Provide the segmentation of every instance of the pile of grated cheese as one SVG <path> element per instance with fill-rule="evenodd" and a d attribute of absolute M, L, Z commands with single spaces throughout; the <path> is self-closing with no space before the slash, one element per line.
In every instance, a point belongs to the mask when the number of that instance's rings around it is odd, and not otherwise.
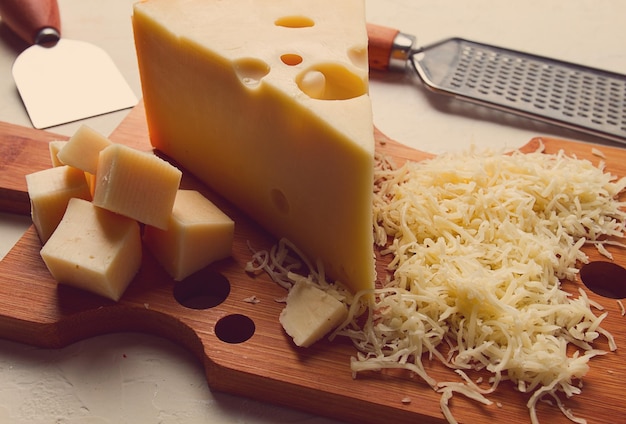
<path fill-rule="evenodd" d="M 610 350 L 616 349 L 613 337 L 600 326 L 606 314 L 595 315 L 592 308 L 603 309 L 589 300 L 582 289 L 575 298 L 562 289 L 560 279 L 573 279 L 577 272 L 576 264 L 588 262 L 588 256 L 580 249 L 585 243 L 595 244 L 601 253 L 610 256 L 604 245 L 624 235 L 626 216 L 616 196 L 626 187 L 626 179 L 617 180 L 590 162 L 566 156 L 562 151 L 552 156 L 539 151 L 530 154 L 514 153 L 510 155 L 472 152 L 442 156 L 423 162 L 408 162 L 398 169 L 382 166 L 378 173 L 374 212 L 377 241 L 392 256 L 393 277 L 378 292 L 365 327 L 341 331 L 353 339 L 361 354 L 351 364 L 355 372 L 371 369 L 403 367 L 415 372 L 442 394 L 442 409 L 449 422 L 455 422 L 447 403 L 454 393 L 459 392 L 485 403 L 491 403 L 484 395 L 495 390 L 502 380 L 511 380 L 521 392 L 532 393 L 528 405 L 532 423 L 537 422 L 536 403 L 548 394 L 569 418 L 576 422 L 583 422 L 566 409 L 556 393 L 561 392 L 567 397 L 581 393 L 581 379 L 587 372 L 589 358 L 606 352 L 593 348 L 592 343 L 602 336 L 607 339 Z M 422 362 L 424 356 L 435 358 L 460 373 L 460 381 L 436 382 L 426 374 Z M 463 370 L 486 370 L 491 373 L 490 387 L 483 389 L 471 381 Z M 567 356 L 569 345 L 576 347 L 575 354 Z"/>
<path fill-rule="evenodd" d="M 516 152 L 510 155 L 471 152 L 444 155 L 422 162 L 409 162 L 397 169 L 382 159 L 377 173 L 374 204 L 376 243 L 392 257 L 390 265 L 393 274 L 378 289 L 366 309 L 358 299 L 371 299 L 361 292 L 350 298 L 342 292 L 342 300 L 350 305 L 350 317 L 332 336 L 348 336 L 359 351 L 350 364 L 354 373 L 389 368 L 404 368 L 418 375 L 441 395 L 441 411 L 450 423 L 456 422 L 448 403 L 456 392 L 486 404 L 492 403 L 487 397 L 502 381 L 510 380 L 520 392 L 530 393 L 528 405 L 531 422 L 537 423 L 536 405 L 538 401 L 552 399 L 568 418 L 577 423 L 585 423 L 566 407 L 561 398 L 581 393 L 583 376 L 588 372 L 590 358 L 607 352 L 592 345 L 603 337 L 611 351 L 617 349 L 612 335 L 600 327 L 606 313 L 581 290 L 573 297 L 561 288 L 561 280 L 572 280 L 578 271 L 576 266 L 589 261 L 581 248 L 586 244 L 595 245 L 601 253 L 611 258 L 604 245 L 613 244 L 625 247 L 615 239 L 623 238 L 626 227 L 626 214 L 617 196 L 626 188 L 626 178 L 618 180 L 590 162 L 559 154 Z M 422 361 L 437 359 L 457 373 L 454 381 L 436 381 L 426 371 Z M 268 265 L 268 256 L 256 256 L 259 267 L 275 275 L 288 248 L 283 244 Z M 485 382 L 473 381 L 470 375 L 473 371 L 487 372 L 491 377 Z M 329 289 L 322 272 L 310 274 L 310 279 Z M 283 268 L 282 277 L 293 281 L 292 269 Z"/>

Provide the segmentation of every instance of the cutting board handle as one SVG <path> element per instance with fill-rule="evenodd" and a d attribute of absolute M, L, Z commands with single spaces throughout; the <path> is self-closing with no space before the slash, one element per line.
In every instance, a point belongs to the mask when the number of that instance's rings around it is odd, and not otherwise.
<path fill-rule="evenodd" d="M 60 38 L 61 28 L 59 8 L 56 0 L 0 0 L 0 15 L 5 23 L 19 36 L 30 44 L 38 44 L 42 45 L 52 41 L 56 42 Z"/>

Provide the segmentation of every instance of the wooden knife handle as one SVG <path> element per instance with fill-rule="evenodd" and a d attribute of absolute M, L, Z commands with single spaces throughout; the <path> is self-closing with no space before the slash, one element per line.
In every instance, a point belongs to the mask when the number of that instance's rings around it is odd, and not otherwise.
<path fill-rule="evenodd" d="M 396 29 L 369 23 L 367 24 L 369 65 L 370 69 L 381 70 L 385 71 L 397 66 L 404 67 L 413 47 L 415 39 L 412 35 L 405 34 Z"/>
<path fill-rule="evenodd" d="M 61 30 L 60 15 L 57 0 L 0 0 L 0 15 L 3 21 L 18 35 L 24 40 L 31 44 L 41 44 L 46 41 L 41 39 L 42 29 L 51 28 L 60 36 Z"/>

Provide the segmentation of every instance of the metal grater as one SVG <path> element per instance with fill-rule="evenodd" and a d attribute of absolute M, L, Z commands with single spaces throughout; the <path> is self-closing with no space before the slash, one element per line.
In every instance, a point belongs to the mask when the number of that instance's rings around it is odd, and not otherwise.
<path fill-rule="evenodd" d="M 432 90 L 451 95 L 476 103 L 566 127 L 626 144 L 626 75 L 619 74 L 458 38 L 451 38 L 434 44 L 412 51 L 409 60 L 425 84 Z"/>

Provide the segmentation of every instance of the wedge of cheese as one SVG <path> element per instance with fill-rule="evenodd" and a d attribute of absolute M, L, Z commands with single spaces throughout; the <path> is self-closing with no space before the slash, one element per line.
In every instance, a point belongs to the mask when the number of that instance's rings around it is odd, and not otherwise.
<path fill-rule="evenodd" d="M 373 161 L 374 146 L 371 104 L 368 94 L 367 40 L 363 0 L 277 0 L 273 1 L 147 0 L 134 5 L 133 24 L 146 113 L 151 141 L 154 147 L 166 153 L 204 182 L 235 204 L 277 237 L 284 237 L 295 243 L 313 262 L 320 261 L 329 276 L 346 284 L 355 290 L 372 288 L 375 278 L 372 226 Z"/>
<path fill-rule="evenodd" d="M 143 238 L 148 248 L 174 280 L 179 281 L 214 262 L 227 257 L 231 255 L 234 236 L 234 221 L 200 193 L 194 190 L 179 190 L 176 197 L 167 230 L 163 230 L 147 225 L 144 230 Z"/>
<path fill-rule="evenodd" d="M 53 277 L 59 283 L 73 286 L 118 301 L 141 266 L 142 249 L 139 224 L 134 220 L 98 207 L 85 200 L 74 198 L 69 201 L 66 212 L 57 228 L 41 249 L 40 254 Z"/>
<path fill-rule="evenodd" d="M 45 243 L 59 224 L 65 212 L 70 198 L 79 198 L 91 201 L 91 195 L 85 174 L 82 170 L 65 165 L 61 165 L 32 173 L 25 176 L 31 207 L 31 218 L 41 241 Z"/>

